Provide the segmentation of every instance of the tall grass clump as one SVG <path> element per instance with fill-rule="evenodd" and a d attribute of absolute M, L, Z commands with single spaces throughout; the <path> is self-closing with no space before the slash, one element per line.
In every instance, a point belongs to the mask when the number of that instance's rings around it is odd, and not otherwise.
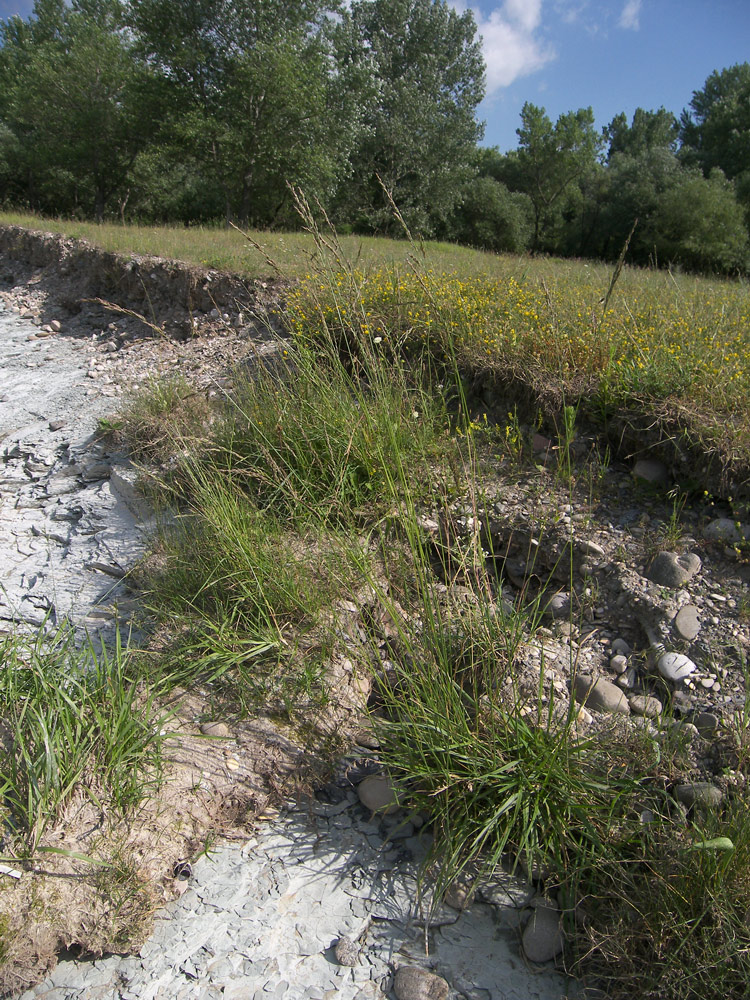
<path fill-rule="evenodd" d="M 344 364 L 334 344 L 290 344 L 276 366 L 259 370 L 254 378 L 241 384 L 214 429 L 211 461 L 220 468 L 261 507 L 299 522 L 307 520 L 337 523 L 372 520 L 383 514 L 391 501 L 388 479 L 400 461 L 411 468 L 411 485 L 415 491 L 444 451 L 454 446 L 447 435 L 448 419 L 443 401 L 428 390 L 422 370 L 407 367 L 400 359 L 387 363 L 377 356 L 377 346 L 352 367 Z"/>
<path fill-rule="evenodd" d="M 171 637 L 155 678 L 160 688 L 189 687 L 199 681 L 215 685 L 217 692 L 233 701 L 242 714 L 280 697 L 286 704 L 298 694 L 310 694 L 311 685 L 319 678 L 323 657 L 314 655 L 314 647 L 322 642 L 318 628 L 322 613 L 351 581 L 335 539 L 323 537 L 313 526 L 298 533 L 284 526 L 274 512 L 262 509 L 230 476 L 194 458 L 186 478 L 188 492 L 174 523 L 162 529 L 159 557 L 144 579 L 145 602 Z"/>
<path fill-rule="evenodd" d="M 154 789 L 160 774 L 159 716 L 151 697 L 143 692 L 130 655 L 118 641 L 113 652 L 94 648 L 92 641 L 77 649 L 71 631 L 61 628 L 48 637 L 42 629 L 35 637 L 7 636 L 0 646 L 0 733 L 0 787 L 7 825 L 32 853 L 47 827 L 53 825 L 66 805 L 75 797 L 87 798 L 105 810 L 126 815 Z"/>
<path fill-rule="evenodd" d="M 726 997 L 745 997 L 750 979 L 750 814 L 746 797 L 742 795 L 729 804 L 723 815 L 701 816 L 699 826 L 682 830 L 674 826 L 650 825 L 621 838 L 617 851 L 603 857 L 586 882 L 588 893 L 581 901 L 589 919 L 580 926 L 578 969 L 600 985 L 609 999 L 624 1000 L 635 992 L 650 1000 L 703 1000 L 717 993 Z M 731 832 L 729 843 L 722 837 Z"/>
<path fill-rule="evenodd" d="M 152 379 L 141 389 L 131 395 L 121 419 L 116 422 L 114 429 L 115 433 L 127 440 L 129 451 L 137 462 L 159 465 L 171 459 L 185 448 L 188 442 L 193 447 L 202 436 L 204 427 L 210 416 L 210 411 L 206 397 L 183 377 L 175 376 L 167 379 Z"/>
<path fill-rule="evenodd" d="M 536 692 L 521 691 L 515 679 L 517 648 L 530 621 L 519 625 L 514 611 L 505 611 L 486 599 L 459 615 L 435 594 L 426 579 L 419 588 L 422 612 L 417 629 L 405 625 L 401 635 L 401 656 L 377 686 L 383 714 L 373 718 L 390 775 L 407 790 L 413 808 L 425 810 L 433 819 L 436 838 L 433 856 L 440 890 L 465 870 L 486 875 L 502 864 L 548 873 L 552 880 L 573 884 L 583 870 L 602 856 L 624 798 L 634 790 L 633 778 L 625 772 L 613 777 L 612 758 L 597 740 L 580 736 L 575 727 L 576 708 L 543 696 L 549 691 L 542 666 Z"/>

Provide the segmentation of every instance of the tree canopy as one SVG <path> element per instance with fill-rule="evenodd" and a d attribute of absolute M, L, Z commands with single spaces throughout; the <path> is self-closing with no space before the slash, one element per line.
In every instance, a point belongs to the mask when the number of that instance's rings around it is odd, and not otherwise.
<path fill-rule="evenodd" d="M 441 0 L 91 0 L 36 0 L 31 16 L 0 21 L 0 203 L 55 214 L 154 221 L 237 221 L 261 227 L 297 225 L 287 185 L 296 184 L 342 228 L 364 233 L 400 234 L 392 202 L 415 235 L 457 240 L 493 251 L 542 252 L 616 259 L 636 218 L 639 224 L 629 246 L 629 259 L 641 263 L 657 261 L 722 273 L 748 272 L 750 213 L 750 62 L 712 72 L 679 118 L 663 107 L 618 114 L 599 132 L 591 107 L 563 113 L 553 122 L 544 109 L 528 102 L 521 108 L 517 148 L 507 153 L 479 146 L 484 128 L 477 115 L 484 92 L 485 69 L 473 14 Z"/>

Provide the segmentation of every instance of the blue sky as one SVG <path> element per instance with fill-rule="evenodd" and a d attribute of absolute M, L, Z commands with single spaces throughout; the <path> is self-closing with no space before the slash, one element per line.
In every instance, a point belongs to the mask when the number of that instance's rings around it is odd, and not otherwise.
<path fill-rule="evenodd" d="M 591 105 L 600 128 L 621 111 L 631 117 L 637 106 L 649 110 L 663 106 L 678 115 L 713 70 L 750 60 L 750 0 L 505 0 L 501 3 L 453 0 L 452 5 L 458 9 L 472 8 L 484 42 L 488 94 L 479 111 L 486 123 L 485 144 L 498 145 L 502 151 L 516 146 L 520 110 L 526 100 L 546 108 L 553 121 L 562 113 Z"/>
<path fill-rule="evenodd" d="M 638 106 L 650 110 L 663 106 L 678 115 L 713 70 L 750 60 L 750 0 L 503 0 L 499 1 L 448 0 L 458 10 L 472 9 L 482 35 L 487 68 L 487 96 L 480 109 L 480 117 L 486 121 L 485 143 L 505 150 L 515 147 L 519 113 L 525 101 L 544 106 L 552 119 L 567 111 L 592 105 L 599 128 L 623 110 L 630 118 Z M 27 17 L 32 5 L 24 0 L 0 0 L 0 19 L 17 13 Z"/>

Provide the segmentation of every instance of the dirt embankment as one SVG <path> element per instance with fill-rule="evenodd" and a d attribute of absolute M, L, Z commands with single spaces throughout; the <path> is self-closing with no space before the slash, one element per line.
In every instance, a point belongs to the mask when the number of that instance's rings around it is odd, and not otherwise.
<path fill-rule="evenodd" d="M 45 313 L 67 313 L 71 322 L 83 331 L 106 326 L 116 317 L 131 335 L 142 335 L 155 328 L 178 341 L 214 327 L 224 325 L 241 326 L 249 317 L 273 324 L 284 283 L 278 280 L 245 280 L 238 276 L 200 268 L 172 260 L 108 252 L 85 242 L 54 234 L 31 231 L 15 226 L 0 227 L 0 282 L 5 285 L 33 284 L 44 294 L 45 308 L 39 317 L 44 324 L 48 318 Z M 118 309 L 108 308 L 103 301 Z"/>

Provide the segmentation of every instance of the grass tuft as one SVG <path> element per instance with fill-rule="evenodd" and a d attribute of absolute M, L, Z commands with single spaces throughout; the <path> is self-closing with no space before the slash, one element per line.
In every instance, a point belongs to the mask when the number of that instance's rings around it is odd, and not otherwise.
<path fill-rule="evenodd" d="M 2 738 L 0 749 L 0 787 L 8 824 L 32 853 L 47 826 L 52 824 L 75 794 L 83 794 L 126 815 L 154 789 L 160 773 L 159 717 L 150 695 L 143 695 L 128 652 L 118 642 L 113 654 L 104 649 L 95 650 L 92 641 L 77 649 L 72 634 L 63 627 L 48 637 L 42 629 L 34 638 L 15 636 L 5 638 L 0 646 L 0 723 Z"/>

